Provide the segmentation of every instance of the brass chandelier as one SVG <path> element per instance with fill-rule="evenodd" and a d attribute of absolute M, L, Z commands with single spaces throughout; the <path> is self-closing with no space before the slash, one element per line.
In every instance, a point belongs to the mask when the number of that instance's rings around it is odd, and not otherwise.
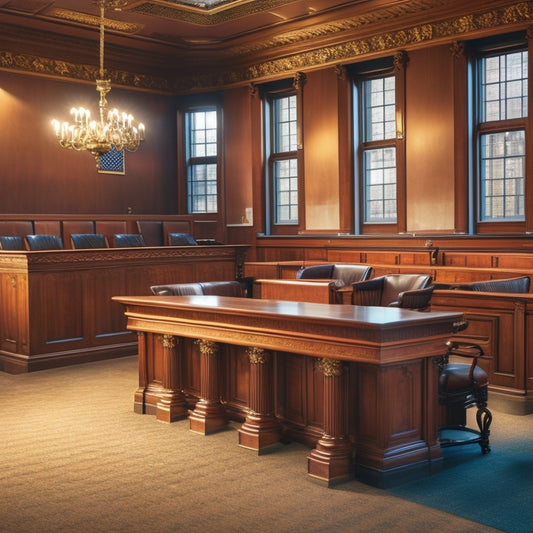
<path fill-rule="evenodd" d="M 143 124 L 133 125 L 133 115 L 124 112 L 120 113 L 117 109 L 108 110 L 106 96 L 111 89 L 111 79 L 104 79 L 104 45 L 105 7 L 111 7 L 118 9 L 128 2 L 121 0 L 98 0 L 97 3 L 100 8 L 100 58 L 99 77 L 96 81 L 96 90 L 100 93 L 99 104 L 99 120 L 91 120 L 91 115 L 89 110 L 83 107 L 71 109 L 70 113 L 74 116 L 74 123 L 60 122 L 54 119 L 52 123 L 58 140 L 61 147 L 80 151 L 87 150 L 95 157 L 97 170 L 100 168 L 100 157 L 114 148 L 119 151 L 125 149 L 132 152 L 137 150 L 144 138 L 145 129 Z"/>

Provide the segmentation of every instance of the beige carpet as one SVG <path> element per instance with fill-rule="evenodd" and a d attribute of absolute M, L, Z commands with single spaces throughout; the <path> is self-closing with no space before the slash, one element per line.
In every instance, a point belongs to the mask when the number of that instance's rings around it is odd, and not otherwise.
<path fill-rule="evenodd" d="M 274 453 L 261 456 L 237 446 L 237 424 L 216 435 L 204 436 L 190 433 L 187 421 L 165 424 L 148 415 L 141 416 L 133 412 L 133 394 L 137 384 L 137 358 L 120 359 L 20 375 L 0 374 L 1 453 L 0 486 L 1 500 L 0 531 L 5 533 L 62 532 L 68 533 L 115 532 L 221 532 L 401 532 L 486 533 L 494 530 L 432 509 L 395 498 L 378 489 L 353 481 L 329 489 L 312 481 L 306 473 L 308 449 L 297 443 L 287 444 Z"/>

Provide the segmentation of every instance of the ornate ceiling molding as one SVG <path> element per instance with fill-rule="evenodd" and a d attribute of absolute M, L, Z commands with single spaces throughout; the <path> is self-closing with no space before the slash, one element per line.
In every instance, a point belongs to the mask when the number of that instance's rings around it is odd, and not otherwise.
<path fill-rule="evenodd" d="M 446 4 L 446 0 L 420 0 L 407 4 L 390 6 L 367 13 L 322 24 L 317 24 L 298 30 L 279 34 L 270 39 L 241 46 L 234 46 L 228 51 L 231 56 L 244 55 L 289 45 L 300 44 L 318 38 L 328 38 L 342 33 L 359 31 L 374 24 L 379 24 L 429 10 Z"/>
<path fill-rule="evenodd" d="M 393 32 L 377 33 L 366 38 L 349 41 L 273 60 L 268 60 L 237 70 L 227 71 L 211 76 L 204 74 L 192 76 L 177 83 L 178 92 L 194 91 L 226 86 L 247 84 L 270 78 L 277 78 L 313 68 L 352 61 L 362 56 L 409 48 L 428 42 L 440 40 L 455 40 L 467 38 L 469 34 L 505 27 L 508 32 L 511 26 L 531 22 L 533 18 L 533 2 L 521 2 L 513 5 L 480 13 L 450 18 L 442 21 L 414 26 Z"/>
<path fill-rule="evenodd" d="M 100 18 L 89 14 L 58 8 L 52 8 L 48 14 L 49 16 L 86 25 L 98 27 L 100 22 Z M 109 30 L 119 31 L 119 32 L 135 34 L 144 26 L 106 18 L 105 21 L 105 28 Z"/>
<path fill-rule="evenodd" d="M 245 0 L 247 1 L 233 2 L 221 3 L 223 7 L 206 10 L 188 9 L 184 8 L 184 2 L 146 2 L 132 7 L 129 11 L 146 15 L 150 15 L 171 20 L 180 20 L 185 22 L 202 26 L 209 26 L 219 24 L 256 13 L 274 9 L 287 3 L 287 0 Z M 201 4 L 201 2 L 196 2 L 196 4 Z"/>
<path fill-rule="evenodd" d="M 310 27 L 297 32 L 282 35 L 260 45 L 261 49 L 275 47 L 280 57 L 251 64 L 253 53 L 260 49 L 241 47 L 240 52 L 250 54 L 249 64 L 239 68 L 229 68 L 219 71 L 207 68 L 200 73 L 189 70 L 170 75 L 170 78 L 110 69 L 108 73 L 113 85 L 170 94 L 204 91 L 239 85 L 247 85 L 251 83 L 286 76 L 323 66 L 333 66 L 355 61 L 366 55 L 377 55 L 398 50 L 404 50 L 435 41 L 460 41 L 474 35 L 499 29 L 510 31 L 531 23 L 533 19 L 533 1 L 514 3 L 508 6 L 467 15 L 447 18 L 439 21 L 416 25 L 403 29 L 381 33 L 377 20 L 372 19 L 376 29 L 372 32 L 371 19 L 346 19 L 339 22 Z M 93 83 L 99 73 L 97 67 L 7 51 L 0 51 L 0 69 L 25 72 L 58 78 L 70 79 Z M 283 44 L 293 45 L 306 40 L 308 51 L 283 56 Z M 358 25 L 367 25 L 367 37 L 341 41 L 343 32 L 352 36 Z M 338 43 L 309 49 L 313 39 L 330 38 L 333 33 Z M 392 9 L 387 15 L 397 17 L 397 13 Z M 417 2 L 418 7 L 425 2 Z"/>
<path fill-rule="evenodd" d="M 10 52 L 0 51 L 0 69 L 14 71 L 19 71 L 57 78 L 65 78 L 93 83 L 100 76 L 98 67 L 90 65 L 79 65 L 73 63 L 23 54 L 15 54 Z M 142 74 L 137 74 L 124 71 L 106 69 L 107 76 L 111 79 L 112 85 L 158 92 L 171 93 L 172 91 L 166 78 L 158 78 Z"/>

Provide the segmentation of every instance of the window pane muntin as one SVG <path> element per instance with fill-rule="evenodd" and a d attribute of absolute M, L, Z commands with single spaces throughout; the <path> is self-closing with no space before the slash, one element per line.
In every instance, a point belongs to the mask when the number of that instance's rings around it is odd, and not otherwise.
<path fill-rule="evenodd" d="M 298 147 L 297 94 L 292 94 L 274 97 L 271 101 L 272 152 L 270 156 L 272 173 L 273 225 L 287 224 L 296 225 L 298 221 L 299 200 L 298 195 L 298 161 L 295 155 Z"/>
<path fill-rule="evenodd" d="M 364 109 L 364 121 L 365 125 L 364 138 L 364 142 L 376 141 L 394 138 L 396 136 L 395 111 L 395 76 L 388 76 L 381 78 L 376 78 L 363 81 Z"/>
<path fill-rule="evenodd" d="M 218 209 L 218 196 L 217 192 L 218 170 L 217 160 L 218 146 L 217 110 L 212 107 L 186 112 L 187 135 L 186 139 L 187 169 L 187 204 L 189 213 L 215 213 Z"/>
<path fill-rule="evenodd" d="M 297 147 L 297 128 L 296 95 L 292 95 L 273 99 L 273 150 L 275 153 L 296 151 Z"/>
<path fill-rule="evenodd" d="M 365 223 L 385 223 L 396 222 L 397 216 L 396 187 L 396 151 L 395 147 L 384 147 L 365 150 L 363 157 L 364 181 L 364 195 L 365 199 L 364 220 Z"/>
<path fill-rule="evenodd" d="M 274 206 L 274 224 L 296 224 L 298 221 L 298 189 L 297 158 L 292 158 L 273 161 L 273 178 L 275 205 Z"/>
<path fill-rule="evenodd" d="M 489 56 L 481 59 L 481 81 L 480 86 L 481 122 L 485 122 L 523 118 L 527 116 L 527 106 L 528 84 L 527 70 L 528 54 L 527 50 L 521 50 L 501 54 L 496 56 Z"/>
<path fill-rule="evenodd" d="M 481 135 L 481 165 L 480 169 L 481 189 L 481 210 L 480 217 L 481 221 L 500 220 L 524 220 L 525 214 L 524 208 L 525 204 L 525 130 L 515 130 L 513 131 L 490 133 Z"/>

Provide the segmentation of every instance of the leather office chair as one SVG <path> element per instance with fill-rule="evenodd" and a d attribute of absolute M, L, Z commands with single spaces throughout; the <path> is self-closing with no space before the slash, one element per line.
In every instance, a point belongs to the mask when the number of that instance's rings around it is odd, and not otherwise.
<path fill-rule="evenodd" d="M 25 237 L 28 247 L 28 249 L 33 251 L 38 250 L 59 250 L 64 248 L 61 238 L 55 235 L 41 234 L 34 235 L 32 234 Z"/>
<path fill-rule="evenodd" d="M 530 289 L 530 280 L 529 276 L 523 276 L 521 277 L 506 279 L 496 279 L 484 281 L 472 282 L 468 284 L 460 284 L 455 286 L 456 289 L 486 292 L 526 293 L 528 293 Z"/>
<path fill-rule="evenodd" d="M 23 239 L 19 236 L 0 236 L 0 249 L 5 250 L 25 250 Z"/>
<path fill-rule="evenodd" d="M 88 233 L 90 234 L 71 234 L 71 240 L 73 248 L 78 249 L 107 248 L 108 246 L 107 238 L 102 234 Z"/>
<path fill-rule="evenodd" d="M 431 284 L 432 279 L 430 275 L 420 274 L 391 274 L 368 280 L 353 283 L 352 304 L 356 305 L 371 306 L 397 307 L 420 310 L 426 309 L 429 306 L 433 291 L 433 287 Z"/>
<path fill-rule="evenodd" d="M 357 281 L 363 281 L 369 279 L 373 271 L 371 266 L 360 264 L 325 264 L 321 265 L 315 265 L 301 268 L 297 273 L 296 279 L 334 279 L 343 282 L 344 286 L 348 286 Z"/>
<path fill-rule="evenodd" d="M 169 245 L 172 246 L 183 246 L 196 245 L 198 244 L 191 234 L 187 233 L 169 233 L 168 237 Z"/>
<path fill-rule="evenodd" d="M 493 415 L 487 407 L 489 378 L 487 372 L 477 364 L 479 360 L 486 357 L 482 345 L 489 341 L 459 336 L 448 341 L 446 354 L 436 359 L 439 369 L 439 384 L 438 389 L 439 403 L 445 407 L 445 423 L 439 427 L 439 435 L 441 447 L 453 446 L 478 443 L 483 454 L 490 452 L 489 434 Z M 476 415 L 477 429 L 467 427 L 467 421 L 466 410 L 474 405 L 477 409 Z M 461 363 L 459 358 L 471 358 L 471 363 Z M 459 330 L 464 329 L 467 325 L 466 321 L 457 325 Z"/>
<path fill-rule="evenodd" d="M 142 247 L 147 246 L 141 234 L 114 234 L 114 247 Z"/>
<path fill-rule="evenodd" d="M 150 286 L 153 295 L 170 296 L 205 295 L 212 295 L 238 297 L 244 297 L 245 293 L 243 286 L 239 281 L 212 281 L 214 282 L 185 283 Z"/>

